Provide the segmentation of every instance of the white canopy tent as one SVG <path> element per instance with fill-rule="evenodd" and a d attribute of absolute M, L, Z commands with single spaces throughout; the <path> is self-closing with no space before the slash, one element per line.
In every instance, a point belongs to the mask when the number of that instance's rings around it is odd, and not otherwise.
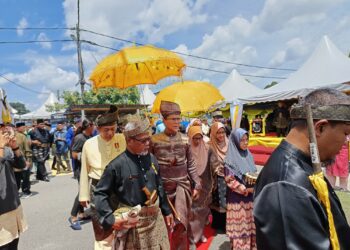
<path fill-rule="evenodd" d="M 243 98 L 247 97 L 261 94 L 263 90 L 259 88 L 252 84 L 242 77 L 236 69 L 234 69 L 227 78 L 221 85 L 219 88 L 220 93 L 222 94 L 227 102 L 235 101 L 239 98 Z"/>
<path fill-rule="evenodd" d="M 156 97 L 153 92 L 149 89 L 148 85 L 147 85 L 142 88 L 141 87 L 140 94 L 140 98 L 141 104 L 146 105 L 153 105 L 153 103 Z"/>
<path fill-rule="evenodd" d="M 243 98 L 239 98 L 242 102 L 246 103 L 267 102 L 297 98 L 298 96 L 302 96 L 309 92 L 310 90 L 322 87 L 331 87 L 340 90 L 350 90 L 350 86 L 342 83 L 350 82 L 350 59 L 339 50 L 331 41 L 327 36 L 324 36 L 308 60 L 303 64 L 299 70 L 294 73 L 287 79 L 274 86 L 263 91 L 262 95 L 250 95 L 250 97 Z"/>
<path fill-rule="evenodd" d="M 15 118 L 24 119 L 39 119 L 37 118 L 47 119 L 51 118 L 52 113 L 47 111 L 46 108 L 47 105 L 54 105 L 54 104 L 59 102 L 56 96 L 51 92 L 49 96 L 45 102 L 36 110 L 34 111 L 20 116 L 16 115 Z"/>
<path fill-rule="evenodd" d="M 220 86 L 219 89 L 220 93 L 224 96 L 225 100 L 217 103 L 212 106 L 211 109 L 215 109 L 224 107 L 229 105 L 230 109 L 231 123 L 232 128 L 236 128 L 239 127 L 242 115 L 243 109 L 243 105 L 239 99 L 262 93 L 263 90 L 259 88 L 252 84 L 242 77 L 236 69 L 234 69 L 227 78 Z"/>

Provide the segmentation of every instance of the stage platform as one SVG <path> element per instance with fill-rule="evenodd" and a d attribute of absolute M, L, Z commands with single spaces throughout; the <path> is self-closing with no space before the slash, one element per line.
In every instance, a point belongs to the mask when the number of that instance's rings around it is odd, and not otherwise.
<path fill-rule="evenodd" d="M 264 166 L 272 153 L 279 144 L 282 139 L 283 138 L 271 137 L 251 137 L 249 141 L 249 149 L 253 156 L 255 164 L 258 165 Z"/>

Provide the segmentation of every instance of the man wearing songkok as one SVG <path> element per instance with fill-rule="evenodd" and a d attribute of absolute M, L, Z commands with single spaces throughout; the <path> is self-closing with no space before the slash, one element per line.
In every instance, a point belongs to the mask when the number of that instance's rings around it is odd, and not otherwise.
<path fill-rule="evenodd" d="M 49 132 L 45 127 L 46 126 L 43 119 L 37 119 L 37 124 L 35 128 L 30 133 L 31 144 L 33 157 L 33 160 L 36 164 L 37 168 L 37 172 L 36 176 L 37 180 L 40 180 L 49 182 L 48 173 L 47 174 L 45 163 L 49 156 L 51 144 L 52 143 L 51 136 Z"/>
<path fill-rule="evenodd" d="M 16 124 L 16 140 L 22 154 L 25 158 L 26 162 L 26 168 L 19 172 L 15 172 L 16 179 L 18 187 L 18 189 L 22 188 L 22 198 L 27 198 L 31 196 L 32 194 L 30 190 L 31 186 L 30 179 L 30 174 L 32 162 L 32 152 L 30 146 L 30 142 L 25 134 L 26 128 L 25 123 L 23 122 L 19 122 L 17 123 Z"/>
<path fill-rule="evenodd" d="M 192 197 L 195 201 L 199 196 L 199 190 L 201 190 L 201 186 L 194 160 L 191 153 L 188 138 L 179 132 L 181 117 L 181 111 L 179 105 L 175 103 L 166 101 L 161 101 L 160 110 L 166 127 L 164 132 L 152 136 L 151 145 L 151 151 L 156 157 L 158 161 L 160 169 L 160 173 L 165 191 L 168 197 L 169 203 L 173 213 L 175 221 L 175 225 L 171 231 L 171 249 L 187 249 L 187 243 L 188 239 L 187 234 L 189 227 L 189 221 L 191 210 Z M 191 181 L 194 188 L 193 193 L 191 189 Z"/>
<path fill-rule="evenodd" d="M 8 127 L 2 124 L 0 127 L 0 249 L 6 249 L 17 250 L 20 233 L 24 232 L 27 228 L 27 225 L 24 218 L 13 169 L 15 168 L 22 169 L 26 167 L 25 159 L 20 150 L 17 144 L 14 132 L 12 127 Z"/>
<path fill-rule="evenodd" d="M 292 122 L 290 132 L 273 153 L 264 167 L 259 176 L 255 187 L 254 216 L 256 227 L 257 249 L 311 249 L 319 250 L 332 249 L 350 249 L 350 229 L 338 198 L 335 192 L 318 167 L 316 150 L 318 149 L 320 162 L 326 164 L 332 161 L 341 148 L 350 132 L 350 97 L 335 89 L 319 89 L 311 92 L 291 108 L 291 116 Z M 312 122 L 309 128 L 306 121 L 307 114 L 306 110 L 311 105 Z M 315 132 L 316 142 L 310 143 L 308 128 Z"/>
<path fill-rule="evenodd" d="M 109 163 L 95 190 L 95 204 L 101 223 L 105 230 L 115 229 L 115 238 L 114 245 L 115 249 L 145 250 L 162 249 L 166 250 L 170 248 L 166 226 L 162 215 L 164 215 L 168 225 L 172 226 L 173 222 L 173 218 L 159 173 L 158 163 L 153 155 L 149 153 L 150 138 L 150 124 L 148 120 L 136 116 L 131 118 L 125 127 L 124 132 L 127 144 L 127 150 Z M 111 193 L 118 198 L 118 204 L 115 211 L 110 202 Z M 134 213 L 135 219 L 130 218 L 130 213 Z"/>
<path fill-rule="evenodd" d="M 81 158 L 80 188 L 79 191 L 79 200 L 82 206 L 86 208 L 90 202 L 92 215 L 92 220 L 95 236 L 95 249 L 112 249 L 113 234 L 105 235 L 101 231 L 95 209 L 93 193 L 96 185 L 110 161 L 122 153 L 126 149 L 125 137 L 121 134 L 116 134 L 118 113 L 116 106 L 111 105 L 110 109 L 107 113 L 99 115 L 95 121 L 99 134 L 99 135 L 91 138 L 86 141 L 83 147 Z"/>

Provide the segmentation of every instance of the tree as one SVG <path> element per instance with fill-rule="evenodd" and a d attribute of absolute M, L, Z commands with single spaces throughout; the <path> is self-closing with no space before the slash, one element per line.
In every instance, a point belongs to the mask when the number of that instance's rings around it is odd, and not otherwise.
<path fill-rule="evenodd" d="M 20 102 L 10 102 L 10 104 L 9 102 L 10 106 L 17 110 L 19 115 L 25 114 L 30 112 L 30 110 L 29 110 L 24 106 L 26 105 Z"/>
<path fill-rule="evenodd" d="M 67 106 L 66 104 L 56 103 L 58 102 L 54 103 L 53 105 L 45 105 L 46 107 L 46 111 L 50 112 L 51 113 L 55 113 L 60 111 L 68 107 Z"/>
<path fill-rule="evenodd" d="M 132 87 L 134 88 L 129 88 L 124 90 L 113 88 L 104 88 L 96 90 L 97 91 L 89 90 L 84 92 L 84 103 L 89 104 L 135 104 L 139 103 L 140 96 L 137 87 Z M 79 104 L 83 104 L 80 93 L 77 91 L 63 91 L 62 96 L 64 102 L 67 106 Z"/>
<path fill-rule="evenodd" d="M 275 81 L 272 81 L 272 82 L 264 87 L 264 89 L 270 88 L 271 87 L 279 83 Z"/>

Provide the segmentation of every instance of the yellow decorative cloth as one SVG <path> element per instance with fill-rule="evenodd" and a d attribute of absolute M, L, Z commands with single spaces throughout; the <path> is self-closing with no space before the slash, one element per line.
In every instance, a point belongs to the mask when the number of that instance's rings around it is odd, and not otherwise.
<path fill-rule="evenodd" d="M 332 247 L 333 250 L 339 250 L 340 248 L 337 233 L 335 229 L 334 221 L 329 198 L 329 194 L 327 184 L 325 180 L 324 181 L 324 176 L 323 172 L 319 172 L 309 176 L 310 181 L 317 192 L 317 195 L 319 200 L 323 205 L 326 209 L 328 219 L 330 236 L 330 240 Z"/>

